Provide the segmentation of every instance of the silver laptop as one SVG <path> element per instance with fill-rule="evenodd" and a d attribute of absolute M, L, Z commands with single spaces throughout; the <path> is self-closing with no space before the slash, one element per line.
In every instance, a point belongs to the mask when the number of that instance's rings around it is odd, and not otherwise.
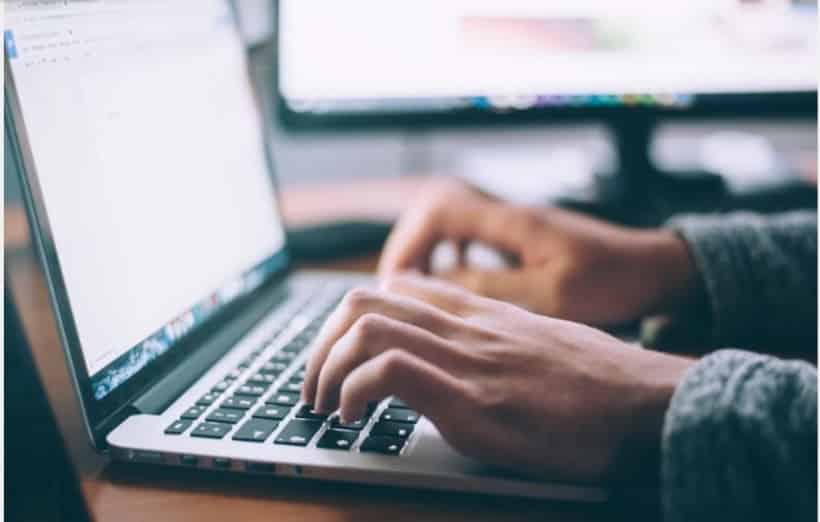
<path fill-rule="evenodd" d="M 250 83 L 244 49 L 225 0 L 117 0 L 119 1 L 7 2 L 4 35 L 6 84 L 6 129 L 10 135 L 36 243 L 44 266 L 63 346 L 92 444 L 115 459 L 161 465 L 316 479 L 590 501 L 603 500 L 607 492 L 593 487 L 530 481 L 483 466 L 452 451 L 433 425 L 395 397 L 373 406 L 365 419 L 349 424 L 315 414 L 298 400 L 309 344 L 328 314 L 350 286 L 373 284 L 369 278 L 346 274 L 289 271 L 288 252 L 265 140 L 265 130 Z"/>

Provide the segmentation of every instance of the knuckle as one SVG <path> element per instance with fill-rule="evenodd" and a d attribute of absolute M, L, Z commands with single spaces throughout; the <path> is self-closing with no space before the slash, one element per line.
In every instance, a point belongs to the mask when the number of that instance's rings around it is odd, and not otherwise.
<path fill-rule="evenodd" d="M 465 391 L 467 401 L 484 414 L 490 416 L 494 416 L 503 411 L 507 402 L 506 395 L 504 390 L 486 383 L 480 384 L 476 383 L 467 388 Z"/>
<path fill-rule="evenodd" d="M 342 306 L 350 312 L 357 312 L 366 309 L 372 302 L 376 300 L 376 293 L 372 290 L 364 288 L 356 288 L 349 291 L 345 296 L 343 300 Z"/>
<path fill-rule="evenodd" d="M 385 352 L 381 358 L 377 371 L 378 377 L 385 381 L 391 381 L 398 378 L 406 365 L 407 359 L 405 354 L 400 349 L 390 349 Z"/>
<path fill-rule="evenodd" d="M 512 208 L 509 218 L 511 227 L 517 225 L 524 231 L 528 233 L 541 227 L 542 225 L 542 217 L 538 210 L 527 206 L 520 205 Z"/>
<path fill-rule="evenodd" d="M 375 313 L 366 313 L 355 321 L 353 328 L 358 339 L 363 341 L 371 339 L 375 336 L 379 335 L 386 327 L 387 319 Z"/>

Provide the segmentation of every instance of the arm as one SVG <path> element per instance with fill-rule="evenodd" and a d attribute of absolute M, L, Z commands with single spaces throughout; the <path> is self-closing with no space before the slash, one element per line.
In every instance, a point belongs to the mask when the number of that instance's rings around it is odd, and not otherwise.
<path fill-rule="evenodd" d="M 598 326 L 612 326 L 653 316 L 672 316 L 671 326 L 683 326 L 681 340 L 665 334 L 674 328 L 652 333 L 653 325 L 664 321 L 646 322 L 644 343 L 666 349 L 739 345 L 784 353 L 801 346 L 816 346 L 817 244 L 816 213 L 799 212 L 770 217 L 742 214 L 682 218 L 669 227 L 649 230 L 621 227 L 558 208 L 536 209 L 506 205 L 454 180 L 432 185 L 398 222 L 385 248 L 379 271 L 383 276 L 413 269 L 447 279 L 480 294 L 519 305 L 537 313 Z M 451 241 L 463 252 L 465 245 L 477 240 L 503 251 L 512 262 L 506 270 L 482 270 L 460 263 L 457 268 L 443 273 L 431 271 L 430 254 L 440 241 Z"/>
<path fill-rule="evenodd" d="M 319 332 L 307 370 L 302 397 L 320 411 L 340 410 L 343 421 L 360 418 L 369 402 L 394 394 L 430 419 L 455 449 L 478 460 L 537 477 L 575 482 L 602 482 L 630 487 L 657 482 L 662 468 L 663 504 L 669 520 L 738 520 L 811 519 L 816 505 L 817 372 L 810 366 L 737 351 L 720 351 L 697 362 L 668 354 L 637 348 L 589 327 L 532 314 L 512 305 L 479 297 L 428 278 L 404 277 L 386 281 L 384 291 L 362 290 L 351 292 Z"/>
<path fill-rule="evenodd" d="M 776 520 L 815 520 L 817 499 L 817 371 L 807 363 L 791 362 L 734 350 L 722 350 L 703 359 L 686 371 L 672 398 L 665 418 L 662 459 L 663 507 L 666 521 L 709 520 L 719 513 L 723 520 L 733 521 Z"/>
<path fill-rule="evenodd" d="M 687 243 L 705 292 L 711 326 L 710 344 L 714 346 L 738 345 L 771 347 L 772 340 L 816 347 L 817 293 L 817 217 L 815 212 L 793 212 L 773 217 L 763 217 L 745 213 L 722 216 L 686 217 L 673 221 L 671 226 Z"/>

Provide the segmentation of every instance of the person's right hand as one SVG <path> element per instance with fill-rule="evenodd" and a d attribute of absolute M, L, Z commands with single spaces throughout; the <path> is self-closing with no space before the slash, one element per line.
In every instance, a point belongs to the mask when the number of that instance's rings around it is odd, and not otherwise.
<path fill-rule="evenodd" d="M 484 462 L 540 478 L 578 482 L 652 481 L 656 475 L 664 416 L 676 386 L 692 360 L 639 348 L 588 326 L 533 314 L 513 305 L 481 297 L 454 286 L 419 276 L 402 276 L 382 281 L 382 290 L 352 289 L 324 324 L 312 346 L 301 397 L 318 412 L 330 413 L 338 409 L 343 423 L 362 418 L 371 402 L 395 395 L 434 423 L 444 438 L 459 452 Z"/>
<path fill-rule="evenodd" d="M 451 280 L 481 295 L 514 303 L 537 313 L 602 326 L 610 326 L 638 319 L 648 314 L 662 311 L 682 300 L 694 289 L 697 279 L 686 245 L 675 233 L 665 230 L 636 230 L 613 225 L 572 212 L 556 208 L 538 209 L 510 205 L 489 197 L 461 182 L 446 180 L 433 183 L 401 218 L 388 240 L 379 268 L 381 277 L 405 271 L 418 271 Z M 480 242 L 496 248 L 515 261 L 509 269 L 487 271 L 461 266 L 445 273 L 431 274 L 430 259 L 433 249 L 442 241 L 452 241 L 462 253 L 470 242 Z"/>

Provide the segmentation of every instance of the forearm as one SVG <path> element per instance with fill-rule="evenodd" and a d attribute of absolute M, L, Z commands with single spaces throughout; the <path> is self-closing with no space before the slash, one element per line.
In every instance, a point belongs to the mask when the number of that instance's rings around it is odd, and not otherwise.
<path fill-rule="evenodd" d="M 687 371 L 674 394 L 665 418 L 662 446 L 662 499 L 665 521 L 711 520 L 719 516 L 723 520 L 815 520 L 817 500 L 817 374 L 815 368 L 805 363 L 791 362 L 734 350 L 723 350 L 706 357 Z"/>

